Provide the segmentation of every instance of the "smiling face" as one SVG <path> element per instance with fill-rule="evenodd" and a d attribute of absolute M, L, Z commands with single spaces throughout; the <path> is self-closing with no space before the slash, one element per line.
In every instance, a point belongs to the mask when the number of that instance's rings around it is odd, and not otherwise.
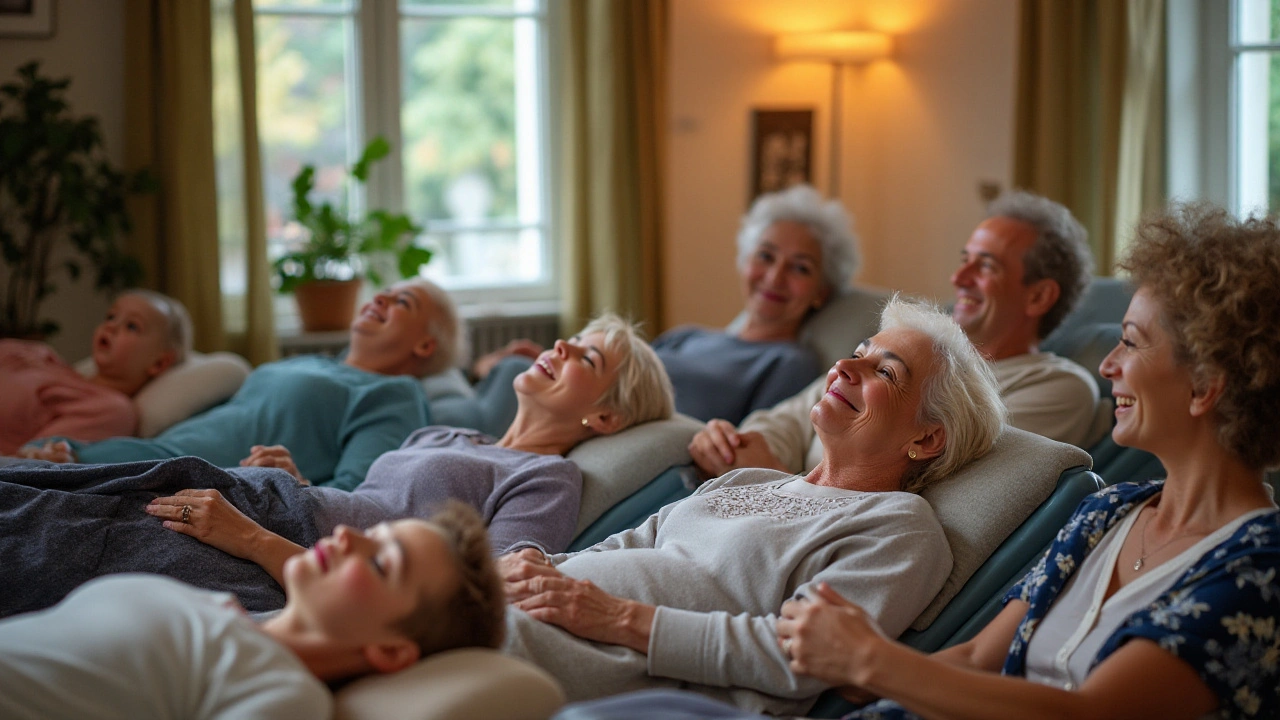
<path fill-rule="evenodd" d="M 429 524 L 420 520 L 401 520 L 391 523 L 382 523 L 365 532 L 339 525 L 331 536 L 322 539 L 309 551 L 292 557 L 285 563 L 284 574 L 290 610 L 312 630 L 338 645 L 355 646 L 403 640 L 394 626 L 416 609 L 424 596 L 442 601 L 456 588 L 459 581 L 454 559 L 446 542 Z"/>
<path fill-rule="evenodd" d="M 362 307 L 350 327 L 351 350 L 347 362 L 363 369 L 386 374 L 418 374 L 418 369 L 434 350 L 435 342 L 428 326 L 437 310 L 428 292 L 418 283 L 407 281 L 392 286 L 376 295 Z"/>
<path fill-rule="evenodd" d="M 604 333 L 591 333 L 566 340 L 558 340 L 550 350 L 544 351 L 530 368 L 516 377 L 514 387 L 522 403 L 531 402 L 563 419 L 576 421 L 595 409 L 600 398 L 614 382 L 621 357 L 618 351 L 605 345 Z"/>
<path fill-rule="evenodd" d="M 138 295 L 126 294 L 116 299 L 108 311 L 106 318 L 94 331 L 92 355 L 99 375 L 119 379 L 126 385 L 140 387 L 171 364 L 174 354 L 168 346 L 169 327 L 165 316 L 146 299 Z"/>
<path fill-rule="evenodd" d="M 1028 314 L 1033 288 L 1024 284 L 1023 257 L 1036 240 L 1037 230 L 1029 224 L 1005 217 L 992 217 L 982 222 L 973 233 L 962 251 L 960 265 L 950 279 L 957 291 L 952 316 L 982 353 L 994 360 L 1027 352 L 1029 345 L 1035 341 L 1038 316 L 1033 317 Z"/>
<path fill-rule="evenodd" d="M 1190 371 L 1177 363 L 1172 340 L 1161 323 L 1162 307 L 1144 287 L 1135 293 L 1123 320 L 1121 341 L 1102 362 L 1099 372 L 1112 382 L 1112 393 L 1116 402 L 1116 424 L 1112 432 L 1113 439 L 1120 445 L 1143 449 L 1158 455 L 1162 448 L 1179 441 L 1178 425 L 1189 420 L 1194 386 Z"/>
<path fill-rule="evenodd" d="M 893 457 L 906 456 L 910 444 L 922 429 L 918 422 L 924 381 L 934 372 L 934 357 L 931 338 L 916 330 L 901 327 L 885 330 L 860 344 L 852 356 L 837 362 L 828 373 L 826 392 L 811 412 L 811 420 L 822 438 L 825 451 L 831 454 L 851 441 L 861 454 L 885 453 Z"/>
<path fill-rule="evenodd" d="M 822 275 L 822 248 L 805 225 L 789 221 L 778 221 L 765 230 L 755 250 L 740 271 L 743 290 L 746 297 L 745 308 L 749 316 L 748 324 L 783 328 L 793 337 L 808 312 L 823 305 L 829 293 Z"/>

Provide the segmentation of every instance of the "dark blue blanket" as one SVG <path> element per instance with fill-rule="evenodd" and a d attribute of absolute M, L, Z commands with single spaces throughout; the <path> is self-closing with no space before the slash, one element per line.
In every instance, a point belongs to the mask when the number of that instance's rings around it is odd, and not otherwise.
<path fill-rule="evenodd" d="M 83 582 L 113 572 L 149 572 L 163 574 L 204 588 L 233 592 L 248 611 L 264 611 L 284 607 L 284 591 L 265 570 L 253 563 L 229 555 L 188 536 L 163 528 L 161 520 L 147 514 L 143 508 L 154 498 L 190 488 L 219 490 L 232 504 L 258 523 L 300 545 L 311 546 L 318 539 L 311 504 L 304 489 L 285 471 L 260 468 L 219 469 L 196 457 L 186 458 L 107 465 L 23 465 L 0 468 L 0 617 L 52 606 Z"/>

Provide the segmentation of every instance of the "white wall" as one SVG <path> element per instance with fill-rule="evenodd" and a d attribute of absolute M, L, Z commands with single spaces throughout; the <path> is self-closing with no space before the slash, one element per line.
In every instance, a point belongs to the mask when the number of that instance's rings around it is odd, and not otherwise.
<path fill-rule="evenodd" d="M 55 35 L 49 39 L 0 39 L 0 82 L 15 81 L 17 68 L 32 60 L 40 60 L 42 75 L 58 78 L 70 77 L 72 81 L 66 95 L 72 112 L 77 115 L 92 115 L 98 118 L 109 158 L 119 168 L 122 164 L 124 137 L 123 69 L 124 65 L 123 30 L 124 0 L 58 0 L 55 4 Z M 60 273 L 54 279 L 59 291 L 41 305 L 41 316 L 61 323 L 62 331 L 49 342 L 68 360 L 75 361 L 89 354 L 91 332 L 106 311 L 106 298 L 92 290 L 91 282 L 72 282 Z M 8 279 L 0 278 L 6 288 Z"/>
<path fill-rule="evenodd" d="M 841 199 L 854 211 L 865 260 L 857 281 L 945 299 L 951 296 L 948 279 L 964 241 L 984 214 L 976 183 L 988 179 L 1007 187 L 1011 178 L 1017 6 L 1015 0 L 681 0 L 672 3 L 671 55 L 671 138 L 668 162 L 668 202 L 663 279 L 666 327 L 683 323 L 724 324 L 742 307 L 734 264 L 733 238 L 748 198 L 750 110 L 755 107 L 812 107 L 817 111 L 814 156 L 817 187 L 826 191 L 832 68 L 822 63 L 778 62 L 772 56 L 772 37 L 785 32 L 855 29 L 881 30 L 895 37 L 893 58 L 845 71 Z"/>

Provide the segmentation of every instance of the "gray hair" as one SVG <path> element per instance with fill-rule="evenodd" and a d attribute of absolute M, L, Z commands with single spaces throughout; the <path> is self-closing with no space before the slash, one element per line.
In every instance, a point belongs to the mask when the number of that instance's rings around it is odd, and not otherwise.
<path fill-rule="evenodd" d="M 147 289 L 136 288 L 125 291 L 121 296 L 137 296 L 146 301 L 162 315 L 166 324 L 165 336 L 167 349 L 174 352 L 173 366 L 184 362 L 192 349 L 193 337 L 193 324 L 185 305 L 178 300 L 167 295 Z"/>
<path fill-rule="evenodd" d="M 743 217 L 737 239 L 739 268 L 744 267 L 758 246 L 765 231 L 775 223 L 787 221 L 804 225 L 821 247 L 821 267 L 825 284 L 833 293 L 842 290 L 859 267 L 858 239 L 854 231 L 852 218 L 838 200 L 824 200 L 815 189 L 807 185 L 797 185 L 782 191 L 761 195 Z"/>
<path fill-rule="evenodd" d="M 1027 285 L 1047 278 L 1056 282 L 1060 290 L 1059 298 L 1052 308 L 1040 319 L 1037 332 L 1039 339 L 1047 337 L 1074 308 L 1088 285 L 1094 266 L 1093 258 L 1087 242 L 1087 231 L 1065 206 L 1041 196 L 1019 190 L 1005 192 L 988 205 L 988 217 L 1007 217 L 1033 226 L 1038 234 L 1036 240 L 1023 257 L 1023 283 Z"/>
<path fill-rule="evenodd" d="M 633 324 L 612 313 L 605 313 L 592 320 L 580 331 L 579 335 L 602 333 L 606 347 L 617 352 L 621 356 L 613 385 L 604 392 L 599 401 L 600 405 L 619 415 L 623 421 L 619 429 L 652 420 L 670 418 L 674 411 L 674 392 L 669 378 L 661 361 Z"/>
<path fill-rule="evenodd" d="M 459 316 L 455 303 L 449 294 L 437 284 L 425 278 L 418 277 L 406 282 L 424 290 L 432 301 L 436 311 L 427 314 L 427 330 L 436 343 L 435 350 L 427 360 L 421 373 L 422 376 L 434 375 L 458 364 L 466 353 L 465 326 Z"/>
<path fill-rule="evenodd" d="M 935 370 L 922 384 L 921 399 L 917 420 L 921 424 L 941 424 L 945 432 L 945 444 L 941 455 L 926 461 L 915 462 L 903 477 L 902 490 L 917 493 L 934 482 L 948 477 L 965 465 L 987 453 L 992 447 L 1006 420 L 1007 412 L 993 371 L 956 322 L 931 302 L 905 299 L 895 293 L 882 312 L 880 330 L 904 328 L 923 333 L 931 339 Z"/>

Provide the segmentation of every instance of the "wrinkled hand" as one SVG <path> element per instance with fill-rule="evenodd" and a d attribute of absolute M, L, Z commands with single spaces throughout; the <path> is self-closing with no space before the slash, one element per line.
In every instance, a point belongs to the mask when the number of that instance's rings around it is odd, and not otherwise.
<path fill-rule="evenodd" d="M 255 538 L 262 529 L 258 524 L 243 514 L 216 490 L 186 489 L 171 496 L 155 498 L 145 508 L 146 513 L 164 520 L 163 527 L 193 537 L 205 543 L 237 557 L 252 559 Z M 191 508 L 184 523 L 183 510 L 186 505 Z"/>
<path fill-rule="evenodd" d="M 558 626 L 579 637 L 598 642 L 625 646 L 647 654 L 649 637 L 652 627 L 655 608 L 608 594 L 589 581 L 558 575 L 540 575 L 519 582 L 521 599 L 509 598 L 514 606 L 537 620 Z"/>
<path fill-rule="evenodd" d="M 516 339 L 507 343 L 504 347 L 486 354 L 474 361 L 471 368 L 471 373 L 477 380 L 486 377 L 492 370 L 495 365 L 503 359 L 515 355 L 536 359 L 544 350 L 542 346 L 528 339 Z"/>
<path fill-rule="evenodd" d="M 538 549 L 526 548 L 521 550 L 501 556 L 497 561 L 498 572 L 503 581 L 508 602 L 513 603 L 525 599 L 539 590 L 529 581 L 541 577 L 564 577 L 561 573 L 553 567 Z"/>
<path fill-rule="evenodd" d="M 791 658 L 790 669 L 796 673 L 809 675 L 851 693 L 845 697 L 872 699 L 871 695 L 860 690 L 858 686 L 875 661 L 882 647 L 889 642 L 873 619 L 858 606 L 846 600 L 824 583 L 819 583 L 812 597 L 789 601 L 783 605 L 777 627 L 778 643 Z"/>
<path fill-rule="evenodd" d="M 301 474 L 292 458 L 290 451 L 282 445 L 274 445 L 268 446 L 256 445 L 251 447 L 251 454 L 246 458 L 240 461 L 240 466 L 266 467 L 282 469 L 288 472 L 297 479 L 300 484 L 305 485 L 312 484 L 305 478 Z"/>
<path fill-rule="evenodd" d="M 66 441 L 47 441 L 41 445 L 26 445 L 17 450 L 16 457 L 27 459 L 43 460 L 56 463 L 70 463 L 75 462 L 76 458 L 69 445 Z"/>
<path fill-rule="evenodd" d="M 698 468 L 708 477 L 718 477 L 734 469 L 748 467 L 758 467 L 785 470 L 780 461 L 773 453 L 762 435 L 757 432 L 740 433 L 734 425 L 722 419 L 714 419 L 707 422 L 705 427 L 695 435 L 688 448 L 691 456 Z"/>

